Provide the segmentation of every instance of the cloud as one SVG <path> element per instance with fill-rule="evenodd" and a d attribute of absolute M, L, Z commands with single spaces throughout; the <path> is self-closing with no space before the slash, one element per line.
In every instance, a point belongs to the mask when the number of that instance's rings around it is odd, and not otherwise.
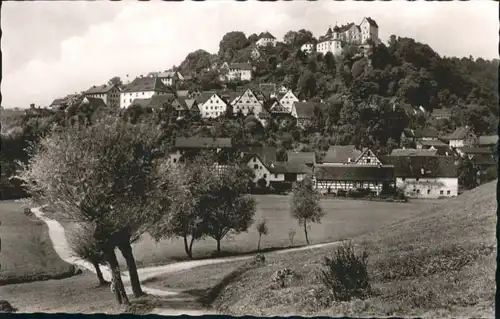
<path fill-rule="evenodd" d="M 3 98 L 2 105 L 9 107 L 26 107 L 31 103 L 47 105 L 56 97 L 88 89 L 92 85 L 102 84 L 115 75 L 125 78 L 128 73 L 131 79 L 140 74 L 167 69 L 175 64 L 179 65 L 188 53 L 200 48 L 217 53 L 220 39 L 226 32 L 238 30 L 248 34 L 269 31 L 280 39 L 288 30 L 309 29 L 317 36 L 324 33 L 329 25 L 340 24 L 352 21 L 359 23 L 364 15 L 375 18 L 380 26 L 380 36 L 384 41 L 392 34 L 413 37 L 418 41 L 428 44 L 441 54 L 451 55 L 496 57 L 498 38 L 497 30 L 496 7 L 486 3 L 440 3 L 392 1 L 387 3 L 375 2 L 308 2 L 302 1 L 267 3 L 253 1 L 241 2 L 216 1 L 192 2 L 84 2 L 67 2 L 58 12 L 53 5 L 50 10 L 32 7 L 27 2 L 23 8 L 32 9 L 25 16 L 18 11 L 15 16 L 21 20 L 2 23 L 4 63 L 10 63 L 22 52 L 30 60 L 4 70 L 1 87 Z M 26 17 L 35 19 L 34 12 L 47 15 L 38 24 L 37 28 L 25 28 Z M 2 16 L 8 16 L 15 6 L 4 6 Z M 63 29 L 71 28 L 72 20 L 79 21 L 80 28 L 68 31 Z M 25 43 L 28 53 L 21 50 Z M 17 35 L 18 25 L 23 31 Z M 46 28 L 48 32 L 34 32 Z M 67 19 L 61 18 L 67 12 Z"/>

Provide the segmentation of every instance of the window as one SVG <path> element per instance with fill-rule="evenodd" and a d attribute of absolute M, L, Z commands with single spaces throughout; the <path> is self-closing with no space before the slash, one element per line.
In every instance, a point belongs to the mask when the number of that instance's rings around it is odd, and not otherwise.
<path fill-rule="evenodd" d="M 416 178 L 417 183 L 419 180 L 419 178 Z"/>
<path fill-rule="evenodd" d="M 262 166 L 260 166 L 260 169 L 262 169 Z"/>
<path fill-rule="evenodd" d="M 368 163 L 368 165 L 371 161 L 371 159 L 366 159 L 366 163 Z"/>
<path fill-rule="evenodd" d="M 174 157 L 173 162 L 176 163 L 177 161 L 176 157 L 175 159 Z"/>
<path fill-rule="evenodd" d="M 274 174 L 275 178 L 278 178 L 278 174 Z"/>
<path fill-rule="evenodd" d="M 417 189 L 417 194 L 420 194 L 420 189 Z"/>
<path fill-rule="evenodd" d="M 449 194 L 451 193 L 449 189 L 447 192 L 447 195 L 451 195 Z"/>
<path fill-rule="evenodd" d="M 427 191 L 428 196 L 431 192 L 431 190 L 429 188 Z"/>
<path fill-rule="evenodd" d="M 267 178 L 267 174 L 263 174 L 263 178 Z"/>
<path fill-rule="evenodd" d="M 256 162 L 256 158 L 253 158 L 253 162 Z"/>
<path fill-rule="evenodd" d="M 443 195 L 444 193 L 444 191 L 442 189 L 440 192 L 440 195 Z"/>
<path fill-rule="evenodd" d="M 259 167 L 256 163 L 254 166 L 254 169 L 258 169 Z"/>

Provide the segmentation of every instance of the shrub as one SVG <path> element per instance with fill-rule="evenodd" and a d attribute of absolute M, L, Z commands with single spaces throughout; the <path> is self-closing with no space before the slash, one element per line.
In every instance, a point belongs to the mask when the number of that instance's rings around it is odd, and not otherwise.
<path fill-rule="evenodd" d="M 331 258 L 325 256 L 323 264 L 326 269 L 321 270 L 319 277 L 322 282 L 331 293 L 336 300 L 344 301 L 348 301 L 354 298 L 358 298 L 362 299 L 368 296 L 371 290 L 367 268 L 368 253 L 364 250 L 361 254 L 357 255 L 351 243 L 339 245 L 335 253 Z"/>
<path fill-rule="evenodd" d="M 17 309 L 12 306 L 8 301 L 4 300 L 0 300 L 0 312 L 6 313 L 10 313 L 17 312 Z"/>

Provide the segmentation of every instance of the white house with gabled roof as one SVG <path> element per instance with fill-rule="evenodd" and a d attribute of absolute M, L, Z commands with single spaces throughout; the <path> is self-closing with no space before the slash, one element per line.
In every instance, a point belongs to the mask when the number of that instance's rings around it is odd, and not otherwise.
<path fill-rule="evenodd" d="M 267 31 L 266 32 L 262 32 L 259 36 L 259 38 L 256 43 L 257 46 L 266 46 L 270 45 L 271 46 L 275 46 L 276 44 L 276 39 L 272 34 Z"/>
<path fill-rule="evenodd" d="M 288 90 L 285 94 L 279 101 L 280 104 L 288 110 L 290 111 L 288 112 L 292 112 L 292 107 L 294 102 L 299 102 L 299 100 L 296 95 L 291 91 L 293 90 Z"/>

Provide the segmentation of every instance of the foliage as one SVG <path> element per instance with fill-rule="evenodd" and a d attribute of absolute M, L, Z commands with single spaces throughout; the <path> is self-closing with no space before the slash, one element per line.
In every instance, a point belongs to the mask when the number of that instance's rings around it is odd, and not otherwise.
<path fill-rule="evenodd" d="M 457 169 L 459 173 L 458 180 L 460 187 L 467 190 L 474 188 L 478 186 L 477 177 L 477 171 L 472 162 L 466 157 L 461 157 L 459 160 L 459 164 Z"/>
<path fill-rule="evenodd" d="M 309 240 L 307 230 L 307 223 L 320 223 L 322 218 L 325 214 L 320 205 L 320 196 L 313 184 L 312 179 L 308 176 L 301 181 L 296 183 L 293 188 L 293 192 L 291 210 L 291 216 L 298 221 L 299 225 L 303 225 L 307 244 L 309 244 Z"/>
<path fill-rule="evenodd" d="M 260 244 L 262 235 L 267 235 L 268 233 L 268 229 L 267 224 L 265 219 L 261 219 L 256 225 L 256 229 L 258 232 L 259 235 L 258 248 L 256 249 L 260 250 Z"/>
<path fill-rule="evenodd" d="M 321 270 L 320 278 L 325 287 L 330 291 L 335 300 L 344 301 L 349 301 L 353 298 L 365 299 L 370 293 L 371 287 L 369 281 L 369 277 L 367 268 L 368 264 L 368 254 L 365 249 L 361 254 L 356 254 L 354 248 L 350 242 L 348 244 L 342 243 L 337 249 L 332 257 L 324 257 L 323 265 L 325 269 Z"/>

